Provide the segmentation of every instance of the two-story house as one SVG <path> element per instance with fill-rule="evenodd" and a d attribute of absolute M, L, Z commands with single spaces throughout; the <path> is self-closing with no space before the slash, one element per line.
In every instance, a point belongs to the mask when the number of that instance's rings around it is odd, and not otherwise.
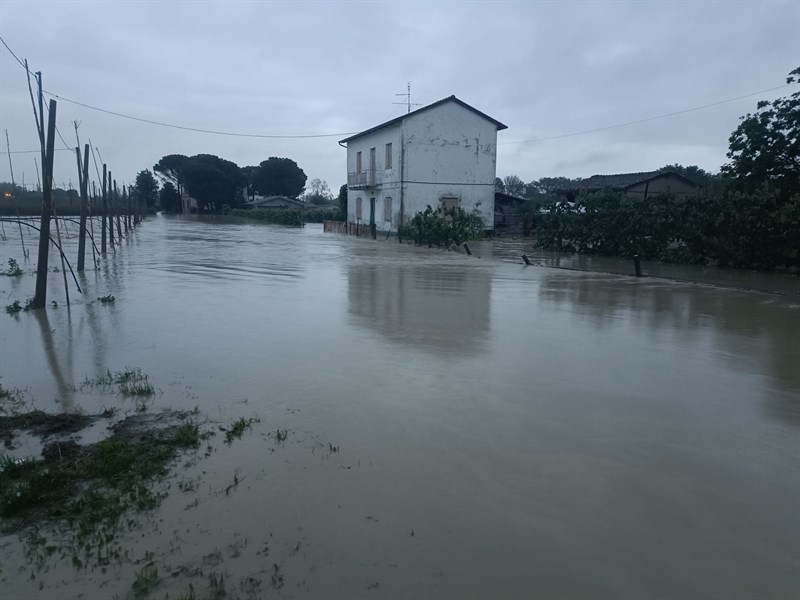
<path fill-rule="evenodd" d="M 429 206 L 459 206 L 469 212 L 477 208 L 488 229 L 492 229 L 494 220 L 494 192 L 496 169 L 497 132 L 508 127 L 455 97 L 451 96 L 351 136 L 339 142 L 347 147 L 348 192 L 347 222 L 371 225 L 372 232 L 393 230 Z"/>

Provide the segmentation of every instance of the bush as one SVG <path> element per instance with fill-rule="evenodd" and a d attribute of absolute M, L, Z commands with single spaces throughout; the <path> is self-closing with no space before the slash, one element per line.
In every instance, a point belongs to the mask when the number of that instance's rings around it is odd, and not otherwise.
<path fill-rule="evenodd" d="M 425 211 L 417 213 L 408 224 L 402 225 L 398 228 L 398 234 L 401 240 L 404 238 L 413 240 L 415 245 L 427 245 L 447 248 L 452 245 L 458 245 L 468 240 L 479 239 L 484 236 L 485 225 L 477 209 L 469 214 L 460 207 L 446 208 L 440 207 L 435 210 L 429 205 Z"/>
<path fill-rule="evenodd" d="M 552 250 L 619 256 L 640 255 L 643 259 L 760 269 L 797 265 L 800 246 L 800 193 L 782 202 L 774 189 L 764 188 L 747 194 L 729 188 L 719 187 L 688 196 L 659 195 L 645 200 L 626 198 L 623 194 L 609 191 L 590 195 L 573 205 L 562 202 L 551 204 L 545 219 L 537 231 L 537 246 Z"/>

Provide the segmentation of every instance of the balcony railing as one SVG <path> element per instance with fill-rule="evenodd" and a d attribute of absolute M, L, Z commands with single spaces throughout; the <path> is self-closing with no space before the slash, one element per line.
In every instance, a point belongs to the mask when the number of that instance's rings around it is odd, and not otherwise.
<path fill-rule="evenodd" d="M 348 173 L 348 188 L 353 189 L 364 189 L 376 187 L 376 175 L 375 170 L 368 169 L 357 172 L 352 172 Z"/>

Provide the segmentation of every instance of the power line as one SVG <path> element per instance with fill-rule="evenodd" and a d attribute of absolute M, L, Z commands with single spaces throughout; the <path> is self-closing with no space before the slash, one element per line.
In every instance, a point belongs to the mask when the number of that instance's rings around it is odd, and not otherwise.
<path fill-rule="evenodd" d="M 70 99 L 45 90 L 44 93 L 50 96 L 82 107 L 127 119 L 159 126 L 194 132 L 235 137 L 275 139 L 300 139 L 319 138 L 338 137 L 352 135 L 358 132 L 333 133 L 327 134 L 280 135 L 268 134 L 251 134 L 236 132 L 229 132 L 196 128 L 167 123 L 133 116 L 101 108 Z"/>
<path fill-rule="evenodd" d="M 10 154 L 14 154 L 33 153 L 40 154 L 42 150 L 22 150 L 20 151 L 11 151 Z M 73 149 L 67 148 L 54 148 L 55 151 L 74 151 Z M 8 152 L 4 151 L 0 151 L 0 154 L 9 154 Z"/>
<path fill-rule="evenodd" d="M 517 141 L 500 143 L 497 145 L 506 145 L 545 141 L 559 139 L 603 131 L 652 121 L 697 111 L 732 102 L 773 91 L 789 87 L 789 83 L 778 86 L 727 99 L 699 106 L 627 122 L 602 127 L 563 134 L 545 137 Z"/>
<path fill-rule="evenodd" d="M 10 48 L 2 37 L 0 37 L 0 41 L 11 54 L 23 68 L 26 68 L 25 65 Z"/>
<path fill-rule="evenodd" d="M 359 132 L 352 132 L 321 134 L 284 135 L 262 134 L 251 134 L 236 132 L 230 132 L 202 129 L 162 122 L 129 115 L 94 106 L 65 97 L 47 90 L 42 92 L 54 98 L 86 108 L 127 119 L 159 126 L 188 131 L 210 134 L 237 137 L 272 139 L 303 139 L 337 137 L 352 135 Z M 31 72 L 11 49 L 1 36 L 0 41 L 26 71 Z"/>

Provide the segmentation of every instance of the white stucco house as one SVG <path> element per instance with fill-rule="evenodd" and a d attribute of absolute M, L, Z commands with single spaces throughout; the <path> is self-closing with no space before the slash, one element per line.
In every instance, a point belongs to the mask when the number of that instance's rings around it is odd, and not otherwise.
<path fill-rule="evenodd" d="M 477 207 L 488 229 L 493 228 L 496 167 L 497 132 L 508 127 L 452 95 L 446 98 L 351 136 L 338 142 L 347 148 L 348 195 L 347 222 L 375 226 L 375 231 L 394 230 L 429 205 L 433 207 L 458 205 L 468 212 Z"/>

